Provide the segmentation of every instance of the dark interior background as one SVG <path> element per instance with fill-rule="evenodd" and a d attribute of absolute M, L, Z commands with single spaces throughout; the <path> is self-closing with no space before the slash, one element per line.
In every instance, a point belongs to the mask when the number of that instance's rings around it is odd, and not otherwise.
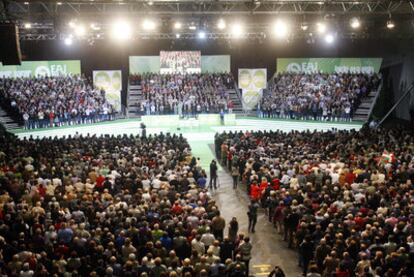
<path fill-rule="evenodd" d="M 383 57 L 382 71 L 386 70 L 388 81 L 392 82 L 392 87 L 387 88 L 387 93 L 392 94 L 391 99 L 397 100 L 402 93 L 403 89 L 414 80 L 414 57 L 413 40 L 403 39 L 354 39 L 337 39 L 333 45 L 328 45 L 322 41 L 317 41 L 313 44 L 309 44 L 304 40 L 298 40 L 283 43 L 268 39 L 269 40 L 235 40 L 231 41 L 219 40 L 139 40 L 126 42 L 121 44 L 110 40 L 100 40 L 91 45 L 86 42 L 76 41 L 70 46 L 64 45 L 63 41 L 21 41 L 21 49 L 24 60 L 52 60 L 75 59 L 81 60 L 81 70 L 87 76 L 91 76 L 93 70 L 122 70 L 123 82 L 122 103 L 126 104 L 127 79 L 129 72 L 128 57 L 135 55 L 158 55 L 161 50 L 201 50 L 202 55 L 231 55 L 231 71 L 236 78 L 238 68 L 267 68 L 269 77 L 273 75 L 276 70 L 276 59 L 283 57 Z M 394 114 L 396 117 L 409 120 L 410 101 L 403 101 L 403 105 L 399 106 Z"/>

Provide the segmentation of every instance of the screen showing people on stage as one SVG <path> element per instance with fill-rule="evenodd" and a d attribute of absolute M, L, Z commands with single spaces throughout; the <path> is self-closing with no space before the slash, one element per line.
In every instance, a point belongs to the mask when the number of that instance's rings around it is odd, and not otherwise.
<path fill-rule="evenodd" d="M 189 73 L 201 73 L 201 51 L 160 51 L 160 74 L 175 73 L 182 73 L 180 74 Z"/>

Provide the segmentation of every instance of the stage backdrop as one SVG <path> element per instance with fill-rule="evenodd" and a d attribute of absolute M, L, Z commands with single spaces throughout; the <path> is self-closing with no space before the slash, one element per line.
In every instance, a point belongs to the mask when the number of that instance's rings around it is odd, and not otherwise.
<path fill-rule="evenodd" d="M 255 108 L 260 101 L 262 96 L 262 90 L 267 87 L 267 68 L 255 69 L 238 69 L 238 85 L 241 90 L 242 88 L 242 99 L 243 109 L 247 110 L 251 110 Z"/>
<path fill-rule="evenodd" d="M 129 56 L 129 70 L 130 74 L 141 74 L 149 72 L 160 72 L 160 56 Z M 231 64 L 230 55 L 206 55 L 201 57 L 201 72 L 204 73 L 208 72 L 211 73 L 217 73 L 230 72 L 231 68 Z"/>
<path fill-rule="evenodd" d="M 227 73 L 231 71 L 231 64 L 230 55 L 208 55 L 204 56 L 201 56 L 201 72 L 204 73 Z"/>
<path fill-rule="evenodd" d="M 93 72 L 93 85 L 101 89 L 104 89 L 106 93 L 106 97 L 109 103 L 113 105 L 116 111 L 121 112 L 121 101 L 122 79 L 121 70 L 98 70 Z"/>
<path fill-rule="evenodd" d="M 71 74 L 73 75 L 81 73 L 81 65 L 80 60 L 56 60 L 54 61 L 25 61 L 20 65 L 13 65 L 3 66 L 0 62 L 0 77 L 10 77 L 14 78 L 19 77 L 42 76 L 54 76 Z"/>
<path fill-rule="evenodd" d="M 366 73 L 378 73 L 382 62 L 382 58 L 277 58 L 277 73 L 282 72 L 308 72 L 306 73 L 317 72 L 329 73 L 340 72 L 348 72 L 357 73 L 361 72 Z"/>

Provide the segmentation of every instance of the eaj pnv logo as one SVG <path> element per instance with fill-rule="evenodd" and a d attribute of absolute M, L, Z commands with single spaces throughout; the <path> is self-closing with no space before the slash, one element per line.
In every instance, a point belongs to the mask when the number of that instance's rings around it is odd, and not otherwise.
<path fill-rule="evenodd" d="M 289 63 L 286 68 L 288 72 L 296 73 L 305 72 L 307 73 L 316 72 L 318 71 L 318 63 L 308 62 L 304 62 L 302 63 Z"/>

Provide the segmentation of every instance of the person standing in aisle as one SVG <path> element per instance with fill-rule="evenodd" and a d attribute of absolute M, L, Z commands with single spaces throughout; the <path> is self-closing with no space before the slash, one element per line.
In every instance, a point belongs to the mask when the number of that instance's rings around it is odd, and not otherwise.
<path fill-rule="evenodd" d="M 233 189 L 237 189 L 239 176 L 240 176 L 239 172 L 239 168 L 233 165 L 232 168 L 231 173 L 233 180 Z"/>
<path fill-rule="evenodd" d="M 251 204 L 248 207 L 248 211 L 247 213 L 249 222 L 248 231 L 254 233 L 255 233 L 255 228 L 257 221 L 257 211 L 259 207 L 259 205 L 256 200 L 252 200 Z"/>
<path fill-rule="evenodd" d="M 250 242 L 250 238 L 246 236 L 243 241 L 238 248 L 238 251 L 241 256 L 242 261 L 244 261 L 246 268 L 246 276 L 249 276 L 249 263 L 251 259 L 252 244 Z"/>
<path fill-rule="evenodd" d="M 218 168 L 215 160 L 211 160 L 213 161 L 210 164 L 210 176 L 209 189 L 212 190 L 214 186 L 214 190 L 218 189 L 217 188 L 217 172 Z"/>

